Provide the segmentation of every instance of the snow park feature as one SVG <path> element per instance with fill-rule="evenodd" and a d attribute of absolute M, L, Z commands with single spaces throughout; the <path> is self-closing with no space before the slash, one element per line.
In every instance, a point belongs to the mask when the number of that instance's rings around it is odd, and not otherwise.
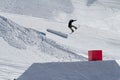
<path fill-rule="evenodd" d="M 89 50 L 88 53 L 88 60 L 91 61 L 98 61 L 98 60 L 102 61 L 102 50 Z"/>
<path fill-rule="evenodd" d="M 52 33 L 61 37 L 66 38 L 68 37 L 68 34 L 62 33 L 62 32 L 50 29 L 47 29 L 48 32 Z"/>
<path fill-rule="evenodd" d="M 17 80 L 119 80 L 120 78 L 120 67 L 116 61 L 112 60 L 110 61 L 97 61 L 93 62 L 95 61 L 89 62 L 88 61 L 82 62 L 64 62 L 48 63 L 35 63 L 30 66 Z"/>
<path fill-rule="evenodd" d="M 38 32 L 41 34 L 45 36 L 46 36 L 46 33 L 42 32 Z"/>

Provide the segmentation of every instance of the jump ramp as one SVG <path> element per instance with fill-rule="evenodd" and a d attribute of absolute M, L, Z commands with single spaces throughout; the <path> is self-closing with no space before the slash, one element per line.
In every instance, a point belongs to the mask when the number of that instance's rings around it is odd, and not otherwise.
<path fill-rule="evenodd" d="M 45 63 L 41 64 L 43 63 L 35 63 L 18 78 L 17 80 L 120 80 L 120 67 L 116 61 L 94 61 L 96 62 L 92 61 L 88 61 L 84 62 L 67 62 Z"/>

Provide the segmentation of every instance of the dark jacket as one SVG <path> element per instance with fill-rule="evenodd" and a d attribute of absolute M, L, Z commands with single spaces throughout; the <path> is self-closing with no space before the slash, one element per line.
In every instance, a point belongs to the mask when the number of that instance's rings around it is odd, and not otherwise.
<path fill-rule="evenodd" d="M 73 20 L 71 19 L 68 24 L 68 27 L 71 27 L 72 26 L 72 22 L 76 21 L 77 20 Z"/>

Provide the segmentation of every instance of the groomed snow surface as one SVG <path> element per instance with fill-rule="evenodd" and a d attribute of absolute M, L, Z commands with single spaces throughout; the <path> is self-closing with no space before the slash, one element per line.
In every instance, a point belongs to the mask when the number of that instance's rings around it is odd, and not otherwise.
<path fill-rule="evenodd" d="M 30 67 L 29 69 L 24 72 L 26 73 L 24 73 L 16 80 L 41 80 L 39 79 L 46 80 L 119 80 L 120 78 L 120 68 L 118 64 L 117 65 L 116 61 L 102 61 L 90 62 L 86 61 L 88 62 L 68 62 L 64 63 L 66 62 L 56 63 L 45 63 L 43 64 L 35 63 L 31 66 Z"/>
<path fill-rule="evenodd" d="M 13 80 L 14 78 L 18 78 L 23 73 L 34 63 L 60 62 L 86 61 L 88 57 L 87 56 L 88 50 L 97 50 L 95 49 L 103 50 L 103 59 L 106 60 L 118 60 L 116 64 L 120 64 L 119 60 L 120 58 L 120 26 L 119 28 L 120 22 L 120 5 L 119 7 L 120 1 L 118 0 L 52 0 L 54 1 L 48 0 L 0 0 L 0 80 Z M 78 20 L 73 24 L 79 27 L 73 34 L 69 34 L 71 31 L 67 28 L 67 24 L 70 18 Z M 50 33 L 45 30 L 50 29 L 57 31 L 59 31 L 68 35 L 68 38 L 63 38 L 54 34 Z"/>

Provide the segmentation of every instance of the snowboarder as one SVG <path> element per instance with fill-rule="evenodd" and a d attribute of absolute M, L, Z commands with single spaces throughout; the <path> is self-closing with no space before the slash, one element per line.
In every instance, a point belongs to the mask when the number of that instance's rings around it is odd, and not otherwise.
<path fill-rule="evenodd" d="M 76 20 L 71 19 L 68 24 L 68 28 L 70 28 L 73 34 L 74 30 L 75 29 L 71 29 L 73 28 L 77 29 L 77 27 L 71 24 L 75 21 L 78 21 Z"/>

